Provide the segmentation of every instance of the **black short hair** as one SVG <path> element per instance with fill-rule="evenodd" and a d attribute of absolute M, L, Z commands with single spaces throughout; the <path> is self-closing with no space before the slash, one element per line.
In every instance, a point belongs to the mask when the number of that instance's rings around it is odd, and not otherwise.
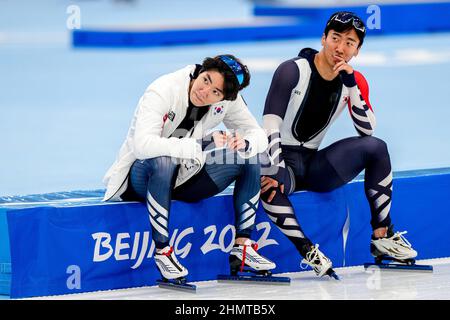
<path fill-rule="evenodd" d="M 229 100 L 231 101 L 236 100 L 238 92 L 248 86 L 250 82 L 250 73 L 246 65 L 243 64 L 239 59 L 234 56 L 230 54 L 226 54 L 222 56 L 226 56 L 234 60 L 239 63 L 242 68 L 244 77 L 242 84 L 239 84 L 238 80 L 236 76 L 229 66 L 220 58 L 220 55 L 212 58 L 208 57 L 204 59 L 200 73 L 210 70 L 216 70 L 223 75 L 224 79 L 224 100 Z"/>
<path fill-rule="evenodd" d="M 359 41 L 358 49 L 362 46 L 366 33 L 366 27 L 362 19 L 360 19 L 357 15 L 352 12 L 340 11 L 341 12 L 336 12 L 332 14 L 328 20 L 324 32 L 326 38 L 330 30 L 334 30 L 341 33 L 346 32 L 352 29 L 354 29 L 358 37 Z M 335 18 L 340 14 L 345 14 L 354 17 L 345 23 L 335 20 Z M 354 25 L 354 19 L 363 26 L 364 31 L 357 29 Z"/>

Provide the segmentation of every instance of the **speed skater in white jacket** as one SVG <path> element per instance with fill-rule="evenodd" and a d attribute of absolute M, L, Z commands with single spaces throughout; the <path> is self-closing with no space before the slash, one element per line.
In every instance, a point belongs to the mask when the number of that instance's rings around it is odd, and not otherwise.
<path fill-rule="evenodd" d="M 239 91 L 249 84 L 250 74 L 246 66 L 232 55 L 222 55 L 212 58 L 206 58 L 201 65 L 190 65 L 180 70 L 160 77 L 149 86 L 139 101 L 125 141 L 120 149 L 118 157 L 106 174 L 104 179 L 107 189 L 104 197 L 104 201 L 136 200 L 145 202 L 149 213 L 153 237 L 157 250 L 155 257 L 158 267 L 163 276 L 168 279 L 183 277 L 188 273 L 175 258 L 163 258 L 174 256 L 169 246 L 169 221 L 170 203 L 172 199 L 193 202 L 210 197 L 222 191 L 231 183 L 235 181 L 234 198 L 236 233 L 236 246 L 248 244 L 254 225 L 260 192 L 260 165 L 258 161 L 258 154 L 264 152 L 268 146 L 266 134 L 249 111 Z M 212 131 L 222 122 L 230 132 Z M 261 259 L 267 270 L 275 267 L 269 260 Z"/>

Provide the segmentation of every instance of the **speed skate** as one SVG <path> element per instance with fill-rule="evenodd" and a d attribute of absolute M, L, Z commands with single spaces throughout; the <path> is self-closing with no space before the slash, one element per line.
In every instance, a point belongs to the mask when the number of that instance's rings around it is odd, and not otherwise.
<path fill-rule="evenodd" d="M 235 282 L 250 283 L 248 282 L 259 284 L 269 284 L 290 285 L 291 279 L 288 277 L 273 276 L 270 271 L 264 271 L 246 270 L 244 269 L 243 271 L 231 270 L 230 275 L 221 274 L 217 277 L 218 282 Z"/>
<path fill-rule="evenodd" d="M 162 279 L 156 281 L 159 287 L 162 288 L 184 291 L 195 293 L 196 291 L 196 286 L 188 283 L 185 277 L 188 275 L 188 271 L 177 259 L 174 253 L 173 247 L 168 246 L 163 249 L 156 252 L 154 257 L 156 265 L 161 275 Z"/>
<path fill-rule="evenodd" d="M 383 256 L 381 257 L 376 257 L 374 263 L 365 263 L 363 268 L 367 269 L 371 267 L 377 267 L 381 269 L 384 269 L 400 271 L 410 271 L 429 272 L 433 272 L 433 266 L 429 265 L 422 265 L 416 264 L 414 259 L 399 260 L 388 256 Z"/>
<path fill-rule="evenodd" d="M 272 276 L 271 270 L 276 267 L 275 263 L 264 257 L 257 252 L 258 245 L 249 240 L 243 245 L 234 245 L 229 257 L 230 269 L 230 274 L 228 275 L 222 274 L 217 277 L 218 282 L 237 282 L 248 283 L 250 282 L 260 284 L 275 284 L 290 285 L 290 278 L 284 277 Z"/>
<path fill-rule="evenodd" d="M 159 280 L 156 281 L 159 287 L 162 288 L 175 290 L 188 292 L 195 293 L 196 293 L 196 286 L 187 282 L 185 278 L 177 279 L 169 279 L 163 278 Z"/>
<path fill-rule="evenodd" d="M 370 250 L 372 255 L 375 259 L 375 263 L 365 263 L 364 266 L 366 269 L 374 266 L 383 269 L 405 271 L 416 271 L 431 272 L 433 271 L 433 267 L 429 265 L 418 265 L 415 263 L 415 259 L 418 253 L 413 249 L 411 245 L 404 236 L 408 232 L 404 231 L 394 233 L 392 224 L 387 230 L 387 237 L 379 238 L 372 237 L 371 241 Z"/>

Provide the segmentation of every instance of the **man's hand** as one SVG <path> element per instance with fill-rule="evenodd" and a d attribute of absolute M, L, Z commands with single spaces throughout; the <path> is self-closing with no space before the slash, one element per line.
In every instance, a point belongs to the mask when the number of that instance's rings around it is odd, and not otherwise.
<path fill-rule="evenodd" d="M 227 137 L 228 148 L 232 150 L 238 150 L 245 149 L 246 145 L 245 141 L 242 137 L 237 131 L 236 133 Z"/>
<path fill-rule="evenodd" d="M 284 185 L 279 183 L 278 181 L 272 178 L 266 176 L 262 176 L 261 179 L 261 192 L 262 194 L 268 191 L 269 189 L 274 188 L 279 188 L 282 193 L 284 193 Z M 277 190 L 273 190 L 270 194 L 267 201 L 269 203 L 271 202 L 276 194 Z"/>
<path fill-rule="evenodd" d="M 221 131 L 215 131 L 212 135 L 215 146 L 215 147 L 220 148 L 224 147 L 226 145 L 227 141 L 227 136 L 225 132 Z"/>
<path fill-rule="evenodd" d="M 345 71 L 348 74 L 352 74 L 353 72 L 353 67 L 350 65 L 342 58 L 338 63 L 337 62 L 333 68 L 333 70 L 337 76 L 341 71 Z"/>

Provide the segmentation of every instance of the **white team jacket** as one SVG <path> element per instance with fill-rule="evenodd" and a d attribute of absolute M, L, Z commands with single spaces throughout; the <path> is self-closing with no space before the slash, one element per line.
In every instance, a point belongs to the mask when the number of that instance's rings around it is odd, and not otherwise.
<path fill-rule="evenodd" d="M 107 172 L 103 180 L 106 186 L 106 191 L 103 201 L 121 201 L 120 196 L 127 188 L 129 170 L 136 158 L 142 160 L 162 156 L 169 156 L 183 160 L 177 175 L 176 186 L 181 185 L 198 172 L 205 163 L 205 155 L 201 148 L 199 141 L 212 129 L 223 122 L 228 129 L 235 130 L 241 130 L 243 136 L 249 143 L 249 147 L 245 153 L 239 152 L 242 157 L 249 158 L 264 151 L 268 145 L 265 133 L 249 111 L 243 99 L 239 94 L 235 101 L 229 101 L 225 100 L 212 105 L 207 113 L 184 138 L 170 137 L 186 115 L 189 99 L 188 92 L 190 81 L 190 76 L 195 70 L 195 65 L 189 65 L 181 70 L 162 76 L 149 85 L 144 94 L 139 101 L 126 138 L 120 149 L 117 159 Z"/>

